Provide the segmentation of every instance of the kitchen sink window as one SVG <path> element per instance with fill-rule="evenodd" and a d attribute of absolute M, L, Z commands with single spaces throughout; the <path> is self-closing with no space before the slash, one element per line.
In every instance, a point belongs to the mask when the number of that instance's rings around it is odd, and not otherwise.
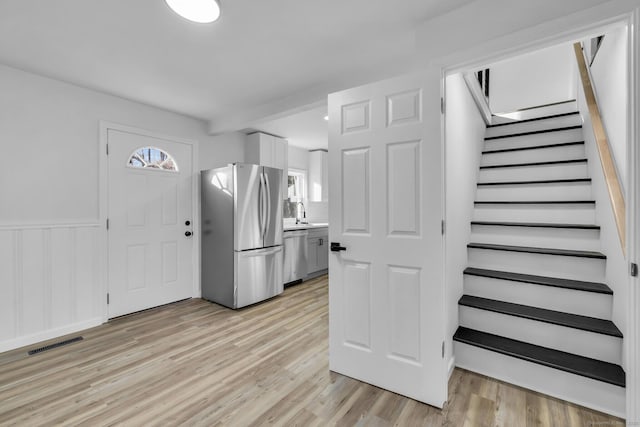
<path fill-rule="evenodd" d="M 130 156 L 128 162 L 128 167 L 152 169 L 178 172 L 178 168 L 176 163 L 172 156 L 163 150 L 155 147 L 143 147 L 135 150 Z"/>
<path fill-rule="evenodd" d="M 291 202 L 303 202 L 306 198 L 306 171 L 304 170 L 289 169 L 288 174 L 288 197 Z"/>

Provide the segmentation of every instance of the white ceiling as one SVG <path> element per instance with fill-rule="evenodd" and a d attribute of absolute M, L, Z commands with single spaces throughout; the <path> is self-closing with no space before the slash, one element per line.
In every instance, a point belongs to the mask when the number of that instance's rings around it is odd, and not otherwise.
<path fill-rule="evenodd" d="M 221 0 L 222 14 L 220 20 L 212 24 L 193 24 L 175 15 L 162 0 L 1 0 L 0 5 L 0 63 L 210 121 L 212 132 L 221 132 L 285 110 L 322 100 L 330 92 L 403 72 L 415 64 L 415 29 L 418 23 L 473 1 L 469 0 L 334 0 L 314 1 L 292 0 Z"/>
<path fill-rule="evenodd" d="M 327 107 L 325 105 L 312 109 L 273 120 L 258 122 L 250 129 L 244 131 L 248 133 L 252 131 L 260 131 L 286 138 L 289 144 L 298 147 L 310 150 L 328 147 L 328 122 L 323 119 L 327 114 Z"/>

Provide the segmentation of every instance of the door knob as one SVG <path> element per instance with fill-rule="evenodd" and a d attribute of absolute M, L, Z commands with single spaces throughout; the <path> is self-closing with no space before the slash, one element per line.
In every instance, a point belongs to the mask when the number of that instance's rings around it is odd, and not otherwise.
<path fill-rule="evenodd" d="M 342 251 L 346 251 L 347 248 L 343 246 L 342 245 L 341 247 L 339 242 L 331 242 L 330 250 L 335 252 Z"/>
<path fill-rule="evenodd" d="M 190 237 L 192 234 L 192 232 L 190 231 L 186 231 L 185 234 L 186 237 Z"/>

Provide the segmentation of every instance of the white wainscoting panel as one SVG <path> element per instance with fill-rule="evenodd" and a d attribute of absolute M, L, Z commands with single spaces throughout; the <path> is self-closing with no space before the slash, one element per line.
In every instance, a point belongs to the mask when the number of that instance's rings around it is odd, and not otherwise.
<path fill-rule="evenodd" d="M 53 225 L 0 226 L 0 313 L 0 352 L 31 344 L 97 325 L 102 322 L 102 309 L 99 298 L 101 291 L 98 269 L 99 263 L 99 224 L 51 224 Z"/>

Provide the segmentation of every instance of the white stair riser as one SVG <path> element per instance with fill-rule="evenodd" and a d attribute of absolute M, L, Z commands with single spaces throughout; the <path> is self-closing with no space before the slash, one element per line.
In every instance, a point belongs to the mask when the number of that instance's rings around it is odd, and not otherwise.
<path fill-rule="evenodd" d="M 459 305 L 459 322 L 462 326 L 512 339 L 529 343 L 607 362 L 617 364 L 621 363 L 622 342 L 620 338 L 528 319 Z"/>
<path fill-rule="evenodd" d="M 577 145 L 561 146 L 555 147 L 539 148 L 528 150 L 513 151 L 493 153 L 485 153 L 482 155 L 481 166 L 492 165 L 515 164 L 526 162 L 540 162 L 566 160 L 581 159 L 585 158 L 585 154 L 584 143 Z"/>
<path fill-rule="evenodd" d="M 471 230 L 471 241 L 474 242 L 522 246 L 598 251 L 601 251 L 601 245 L 598 230 L 588 229 L 549 228 L 527 227 L 496 226 L 472 225 Z"/>
<path fill-rule="evenodd" d="M 587 281 L 605 282 L 605 260 L 592 258 L 526 253 L 509 251 L 468 248 L 468 264 L 472 267 L 537 275 Z"/>
<path fill-rule="evenodd" d="M 611 320 L 612 308 L 612 295 L 581 291 L 556 287 L 506 280 L 470 275 L 464 275 L 464 294 L 519 304 L 538 307 L 575 314 Z"/>
<path fill-rule="evenodd" d="M 625 388 L 616 386 L 526 361 L 462 343 L 454 341 L 454 351 L 456 366 L 558 398 L 599 411 L 620 417 L 625 417 Z"/>
<path fill-rule="evenodd" d="M 497 168 L 480 169 L 479 176 L 479 182 L 501 182 L 518 181 L 541 180 L 566 179 L 588 178 L 588 169 L 586 161 L 579 163 L 574 163 L 536 166 Z M 519 163 L 526 163 L 526 159 L 522 159 Z"/>
<path fill-rule="evenodd" d="M 518 136 L 509 137 L 487 140 L 485 142 L 484 150 L 493 150 L 515 148 L 530 146 L 543 145 L 570 142 L 584 141 L 582 128 L 573 129 L 556 131 Z"/>
<path fill-rule="evenodd" d="M 591 183 L 587 182 L 576 182 L 574 183 L 561 183 L 539 184 L 515 185 L 502 185 L 478 186 L 476 200 L 479 201 L 557 201 L 588 200 L 592 200 Z"/>
<path fill-rule="evenodd" d="M 582 125 L 582 120 L 579 114 L 575 114 L 571 115 L 554 118 L 544 119 L 529 122 L 519 123 L 495 127 L 487 128 L 486 137 L 490 137 L 518 133 L 534 131 L 548 129 Z"/>
<path fill-rule="evenodd" d="M 568 205 L 488 205 L 476 204 L 474 211 L 474 220 L 483 221 L 501 221 L 524 222 L 565 223 L 586 224 L 595 224 L 595 205 L 592 204 Z"/>

